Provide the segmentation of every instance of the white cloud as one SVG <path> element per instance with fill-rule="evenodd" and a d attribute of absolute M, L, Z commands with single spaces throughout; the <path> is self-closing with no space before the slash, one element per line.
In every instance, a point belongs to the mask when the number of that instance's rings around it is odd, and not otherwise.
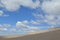
<path fill-rule="evenodd" d="M 31 23 L 34 24 L 40 24 L 36 21 L 33 21 L 32 19 Z"/>
<path fill-rule="evenodd" d="M 0 24 L 0 27 L 2 27 L 4 26 Z"/>
<path fill-rule="evenodd" d="M 48 21 L 46 22 L 49 23 L 51 25 L 56 25 L 56 22 L 59 20 L 57 20 L 55 15 L 46 15 L 45 17 L 47 18 L 44 18 Z"/>
<path fill-rule="evenodd" d="M 53 15 L 57 14 L 60 14 L 60 0 L 54 0 L 48 1 L 50 0 L 44 0 L 42 5 L 42 9 L 45 11 L 46 11 L 47 14 L 55 14 Z"/>
<path fill-rule="evenodd" d="M 12 28 L 8 31 L 12 32 L 16 32 L 17 31 L 16 28 Z"/>
<path fill-rule="evenodd" d="M 35 32 L 40 30 L 39 27 L 36 26 L 36 27 L 32 25 L 31 26 L 28 24 L 35 24 L 31 22 L 30 22 L 26 20 L 24 21 L 17 21 L 16 26 L 14 26 L 10 24 L 0 24 L 0 31 L 9 32 L 7 31 L 14 32 L 24 32 L 22 33 L 27 32 L 25 33 L 30 32 Z"/>
<path fill-rule="evenodd" d="M 11 15 L 5 14 L 2 16 L 7 17 Z"/>
<path fill-rule="evenodd" d="M 37 30 L 38 29 L 39 31 L 39 27 L 32 27 L 34 26 L 28 28 L 31 30 Z"/>
<path fill-rule="evenodd" d="M 3 11 L 0 10 L 0 16 L 2 16 L 3 15 Z"/>
<path fill-rule="evenodd" d="M 17 31 L 15 27 L 12 26 L 14 25 L 8 24 L 0 24 L 0 31 L 5 32 L 16 32 Z"/>
<path fill-rule="evenodd" d="M 10 24 L 0 24 L 0 31 L 5 32 L 10 32 L 8 31 L 12 32 L 16 32 L 16 28 L 11 28 L 14 26 Z"/>
<path fill-rule="evenodd" d="M 44 17 L 43 14 L 40 14 L 36 13 L 32 15 L 36 18 L 35 24 L 37 21 L 37 24 L 41 24 L 42 23 L 47 22 L 45 15 Z"/>
<path fill-rule="evenodd" d="M 22 21 L 18 21 L 16 24 L 16 27 L 21 29 L 25 31 L 23 32 L 30 32 L 40 30 L 39 27 L 36 27 L 32 25 L 33 26 L 29 26 L 30 22 L 32 24 L 36 24 L 28 21 L 26 21 L 28 23 L 25 23 L 25 21 L 20 22 Z"/>
<path fill-rule="evenodd" d="M 0 28 L 8 28 L 12 26 L 9 24 L 0 24 Z"/>
<path fill-rule="evenodd" d="M 37 2 L 33 2 L 32 0 L 1 0 L 1 2 L 7 10 L 12 11 L 16 11 L 17 10 L 22 6 L 29 7 L 34 9 L 38 7 L 40 7 L 40 1 L 38 0 L 35 1 Z"/>
<path fill-rule="evenodd" d="M 0 1 L 0 7 L 3 7 L 3 5 Z"/>
<path fill-rule="evenodd" d="M 7 31 L 7 28 L 0 28 L 0 31 L 5 31 L 3 32 Z"/>
<path fill-rule="evenodd" d="M 55 25 L 60 24 L 59 21 L 60 23 L 59 19 L 60 21 L 60 0 L 44 0 L 42 4 L 42 8 L 46 13 L 45 17 L 46 21 L 52 25 Z"/>
<path fill-rule="evenodd" d="M 40 31 L 39 27 L 31 26 L 24 28 L 23 29 L 24 32 L 29 32 L 27 33 L 32 32 Z"/>
<path fill-rule="evenodd" d="M 36 25 L 38 25 L 42 23 L 42 21 L 38 20 L 33 21 L 35 20 L 31 20 L 31 22 L 29 23 Z"/>
<path fill-rule="evenodd" d="M 23 22 L 18 21 L 16 24 L 17 27 L 26 27 L 27 25 L 26 26 L 27 22 L 28 21 L 21 21 Z"/>
<path fill-rule="evenodd" d="M 44 16 L 41 14 L 35 13 L 32 15 L 36 18 L 43 18 L 44 20 Z"/>
<path fill-rule="evenodd" d="M 33 14 L 36 19 L 36 21 L 32 23 L 36 23 L 37 22 L 39 24 L 44 23 L 44 22 L 48 24 L 48 25 L 52 25 L 51 26 L 50 28 L 59 26 L 60 24 L 60 15 L 56 15 L 50 14 L 45 14 L 45 16 L 42 15 L 44 14 L 40 14 L 36 13 L 38 14 Z"/>
<path fill-rule="evenodd" d="M 3 16 L 6 17 L 10 15 L 4 14 L 4 13 L 1 9 L 0 12 L 0 16 Z"/>
<path fill-rule="evenodd" d="M 3 27 L 11 27 L 11 25 L 9 24 L 3 24 Z"/>

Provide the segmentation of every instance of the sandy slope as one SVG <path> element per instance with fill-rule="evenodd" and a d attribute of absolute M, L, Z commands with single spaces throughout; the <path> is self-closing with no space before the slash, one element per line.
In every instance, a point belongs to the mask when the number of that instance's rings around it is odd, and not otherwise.
<path fill-rule="evenodd" d="M 6 38 L 10 36 L 8 36 L 0 37 L 0 40 L 60 40 L 60 28 L 56 28 L 58 29 L 53 29 L 42 31 L 42 32 L 30 33 L 29 34 L 24 36 L 13 37 L 11 36 L 10 38 Z"/>

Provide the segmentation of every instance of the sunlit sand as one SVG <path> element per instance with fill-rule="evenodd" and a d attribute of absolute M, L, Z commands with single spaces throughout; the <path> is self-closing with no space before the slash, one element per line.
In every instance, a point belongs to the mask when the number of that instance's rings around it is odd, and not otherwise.
<path fill-rule="evenodd" d="M 0 40 L 60 40 L 60 28 L 55 28 L 53 29 L 52 29 L 41 31 L 29 33 L 25 35 L 12 35 L 4 36 L 0 37 Z"/>

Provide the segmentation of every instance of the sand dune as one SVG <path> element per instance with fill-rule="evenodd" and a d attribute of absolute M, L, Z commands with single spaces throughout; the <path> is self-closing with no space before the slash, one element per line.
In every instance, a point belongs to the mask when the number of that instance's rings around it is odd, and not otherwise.
<path fill-rule="evenodd" d="M 60 40 L 60 28 L 55 28 L 57 29 L 51 29 L 40 32 L 30 33 L 26 35 L 22 36 L 15 36 L 14 38 L 14 35 L 10 36 L 10 38 L 8 38 L 9 36 L 0 37 L 0 40 Z M 12 36 L 13 36 L 13 37 L 12 38 Z"/>

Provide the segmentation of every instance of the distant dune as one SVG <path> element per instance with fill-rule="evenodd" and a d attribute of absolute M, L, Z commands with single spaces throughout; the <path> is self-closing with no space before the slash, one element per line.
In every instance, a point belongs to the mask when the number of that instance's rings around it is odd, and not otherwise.
<path fill-rule="evenodd" d="M 17 35 L 6 36 L 0 37 L 0 40 L 60 40 L 60 28 L 53 28 L 55 29 L 51 29 L 43 31 L 42 31 L 31 33 L 28 34 L 23 36 Z"/>

